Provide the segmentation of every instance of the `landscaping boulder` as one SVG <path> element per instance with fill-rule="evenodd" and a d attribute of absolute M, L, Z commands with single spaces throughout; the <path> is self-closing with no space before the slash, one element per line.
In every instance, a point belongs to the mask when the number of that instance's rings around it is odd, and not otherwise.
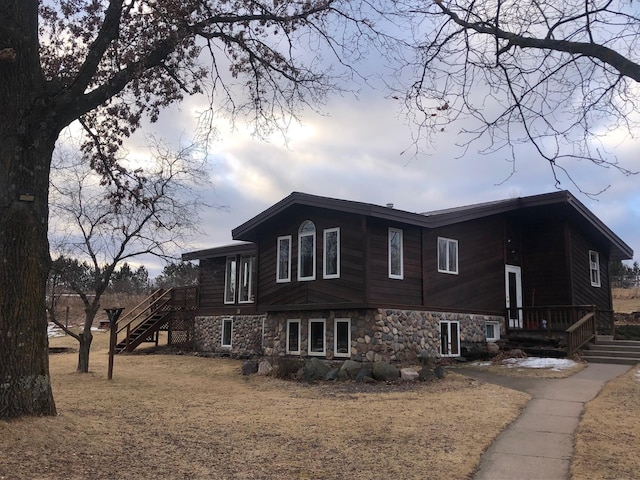
<path fill-rule="evenodd" d="M 499 353 L 500 349 L 498 344 L 494 342 L 487 343 L 486 350 L 487 354 L 495 355 Z"/>
<path fill-rule="evenodd" d="M 372 370 L 369 368 L 364 367 L 360 370 L 357 375 L 355 379 L 356 383 L 370 383 L 375 382 L 375 380 L 372 375 Z"/>
<path fill-rule="evenodd" d="M 268 360 L 263 360 L 259 362 L 258 369 L 257 371 L 258 375 L 269 375 L 273 372 L 273 368 Z"/>
<path fill-rule="evenodd" d="M 430 382 L 434 380 L 435 379 L 435 375 L 432 369 L 428 367 L 423 367 L 418 373 L 419 377 L 417 378 L 421 381 Z"/>
<path fill-rule="evenodd" d="M 395 381 L 399 379 L 400 373 L 396 366 L 383 361 L 373 362 L 372 372 L 373 374 L 373 378 L 379 381 Z"/>
<path fill-rule="evenodd" d="M 313 357 L 305 362 L 303 373 L 303 377 L 305 381 L 311 382 L 317 380 L 322 380 L 329 373 L 330 369 L 329 365 L 315 357 Z"/>
<path fill-rule="evenodd" d="M 333 381 L 337 379 L 338 378 L 338 374 L 340 370 L 340 368 L 332 368 L 327 374 L 324 379 L 325 380 L 329 381 Z"/>
<path fill-rule="evenodd" d="M 338 375 L 338 380 L 345 380 L 349 379 L 354 380 L 359 372 L 363 367 L 363 363 L 351 360 L 346 360 L 340 368 Z"/>
<path fill-rule="evenodd" d="M 258 372 L 258 362 L 255 360 L 248 360 L 243 363 L 242 368 L 242 374 L 245 375 L 249 375 L 254 374 Z"/>
<path fill-rule="evenodd" d="M 445 368 L 443 366 L 439 365 L 440 366 L 435 367 L 433 372 L 436 378 L 440 379 L 444 378 L 447 374 L 447 372 Z"/>
<path fill-rule="evenodd" d="M 418 379 L 419 375 L 417 371 L 415 369 L 411 368 L 401 368 L 400 373 L 402 380 L 409 381 L 414 381 Z"/>

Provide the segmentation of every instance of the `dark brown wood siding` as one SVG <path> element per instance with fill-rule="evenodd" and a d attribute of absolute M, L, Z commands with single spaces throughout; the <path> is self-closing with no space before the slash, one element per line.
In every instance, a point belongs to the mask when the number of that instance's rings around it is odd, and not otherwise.
<path fill-rule="evenodd" d="M 523 306 L 562 305 L 571 305 L 567 239 L 564 221 L 560 219 L 544 220 L 532 220 L 522 223 L 522 231 L 523 267 L 522 272 L 523 294 Z"/>
<path fill-rule="evenodd" d="M 199 315 L 246 314 L 256 313 L 256 307 L 255 303 L 249 304 L 225 304 L 224 300 L 226 257 L 218 257 L 214 258 L 200 259 L 199 301 L 198 312 Z M 254 290 L 256 285 L 254 273 Z"/>
<path fill-rule="evenodd" d="M 504 221 L 501 217 L 495 216 L 434 229 L 425 233 L 424 253 L 425 303 L 428 306 L 471 312 L 502 312 L 505 307 Z M 438 273 L 437 256 L 438 236 L 458 241 L 458 274 Z"/>
<path fill-rule="evenodd" d="M 368 284 L 369 292 L 369 301 L 374 305 L 406 306 L 410 307 L 423 305 L 422 292 L 422 229 L 411 226 L 386 222 L 380 220 L 368 219 L 367 225 L 368 245 L 370 255 Z M 394 228 L 402 230 L 403 244 L 403 279 L 389 278 L 389 261 L 388 256 L 389 228 Z"/>
<path fill-rule="evenodd" d="M 361 305 L 365 302 L 364 286 L 364 236 L 361 226 L 362 217 L 350 214 L 312 207 L 294 207 L 284 215 L 265 223 L 259 235 L 258 250 L 260 254 L 258 262 L 258 274 L 259 282 L 258 301 L 261 309 L 269 310 L 281 306 L 320 306 Z M 307 219 L 314 223 L 316 231 L 316 280 L 298 281 L 298 232 L 301 225 Z M 340 278 L 323 279 L 323 253 L 324 229 L 340 228 Z M 277 237 L 290 235 L 292 239 L 291 252 L 291 281 L 286 283 L 276 283 Z"/>
<path fill-rule="evenodd" d="M 609 259 L 607 253 L 597 245 L 589 241 L 576 228 L 571 228 L 570 232 L 571 244 L 571 270 L 573 278 L 573 303 L 577 305 L 595 305 L 598 310 L 612 310 L 612 304 L 608 270 L 608 263 Z M 600 276 L 600 287 L 591 286 L 589 251 L 593 251 L 598 252 L 599 256 Z"/>

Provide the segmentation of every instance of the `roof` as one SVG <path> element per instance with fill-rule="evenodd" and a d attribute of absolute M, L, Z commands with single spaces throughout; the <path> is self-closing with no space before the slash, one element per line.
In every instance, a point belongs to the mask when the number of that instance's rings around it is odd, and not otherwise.
<path fill-rule="evenodd" d="M 252 242 L 257 239 L 259 227 L 265 222 L 281 214 L 294 205 L 311 206 L 382 219 L 427 228 L 435 228 L 504 213 L 515 212 L 522 209 L 549 206 L 556 206 L 564 208 L 569 216 L 586 225 L 610 245 L 611 259 L 629 259 L 633 257 L 633 250 L 574 196 L 569 191 L 557 191 L 538 195 L 500 200 L 422 213 L 415 213 L 401 210 L 391 207 L 314 195 L 298 192 L 294 192 L 241 225 L 232 230 L 232 239 Z"/>
<path fill-rule="evenodd" d="M 222 257 L 230 255 L 245 254 L 255 254 L 256 248 L 255 244 L 248 242 L 238 242 L 238 243 L 226 245 L 218 247 L 184 253 L 182 256 L 182 261 L 194 260 L 206 258 L 211 258 Z"/>

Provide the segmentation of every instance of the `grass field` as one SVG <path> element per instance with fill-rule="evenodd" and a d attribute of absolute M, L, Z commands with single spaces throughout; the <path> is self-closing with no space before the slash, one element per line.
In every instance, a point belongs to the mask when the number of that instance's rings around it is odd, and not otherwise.
<path fill-rule="evenodd" d="M 206 479 L 341 479 L 346 478 L 469 479 L 483 452 L 501 430 L 517 416 L 528 397 L 522 393 L 487 384 L 452 373 L 442 380 L 427 384 L 372 386 L 350 383 L 309 385 L 278 380 L 271 377 L 243 377 L 240 373 L 241 362 L 184 355 L 117 355 L 112 382 L 107 380 L 107 334 L 97 333 L 89 374 L 75 374 L 76 352 L 51 355 L 51 376 L 59 416 L 52 418 L 30 418 L 0 423 L 0 479 L 110 479 L 115 478 Z M 72 346 L 69 336 L 51 339 L 51 346 Z"/>
<path fill-rule="evenodd" d="M 428 384 L 375 386 L 323 383 L 315 385 L 287 382 L 268 377 L 240 376 L 241 362 L 184 355 L 120 355 L 115 358 L 114 380 L 107 381 L 107 334 L 97 332 L 91 354 L 91 374 L 76 374 L 77 352 L 51 355 L 51 377 L 59 415 L 52 418 L 29 418 L 0 422 L 0 479 L 110 479 L 114 478 L 171 479 L 335 479 L 339 478 L 470 479 L 484 450 L 518 414 L 529 396 L 451 373 L 443 380 Z M 573 480 L 635 478 L 640 468 L 640 382 L 635 368 L 630 373 L 607 384 L 599 396 L 587 405 L 576 436 L 576 451 L 571 471 Z M 70 337 L 51 338 L 51 346 L 76 348 L 76 342 Z M 629 305 L 639 311 L 638 298 L 628 294 Z M 544 373 L 510 371 L 514 375 L 538 375 Z"/>

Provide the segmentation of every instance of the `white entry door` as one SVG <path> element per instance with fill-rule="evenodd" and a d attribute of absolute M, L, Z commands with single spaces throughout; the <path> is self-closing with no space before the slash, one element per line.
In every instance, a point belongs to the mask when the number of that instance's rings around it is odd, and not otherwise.
<path fill-rule="evenodd" d="M 521 266 L 505 265 L 505 281 L 506 307 L 508 314 L 508 323 L 510 328 L 523 328 L 522 297 L 522 289 Z"/>

